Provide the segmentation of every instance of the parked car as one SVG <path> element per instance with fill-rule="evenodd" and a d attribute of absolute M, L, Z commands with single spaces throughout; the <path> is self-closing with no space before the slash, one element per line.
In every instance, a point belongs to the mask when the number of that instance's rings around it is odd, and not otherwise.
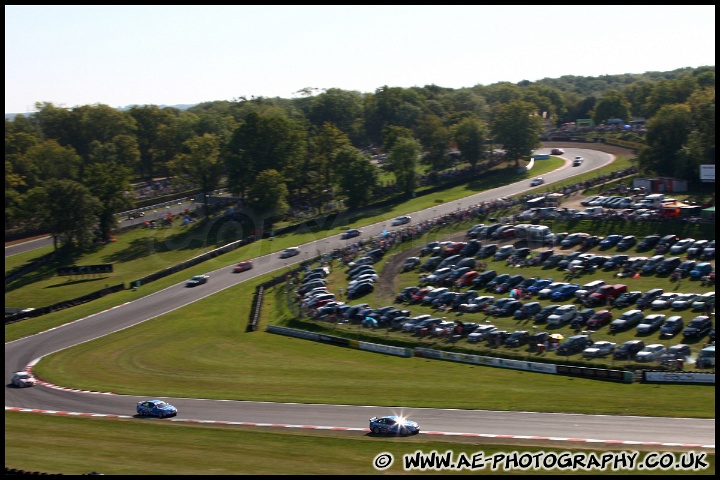
<path fill-rule="evenodd" d="M 237 264 L 233 267 L 233 272 L 236 273 L 244 272 L 253 268 L 253 262 L 250 260 L 245 260 L 247 261 L 242 261 Z"/>
<path fill-rule="evenodd" d="M 588 347 L 583 351 L 583 357 L 588 358 L 601 358 L 610 355 L 615 351 L 616 343 L 608 341 L 599 341 L 594 343 Z"/>
<path fill-rule="evenodd" d="M 616 319 L 611 322 L 609 326 L 610 333 L 615 333 L 627 330 L 638 325 L 644 317 L 642 310 L 633 309 L 623 313 Z"/>
<path fill-rule="evenodd" d="M 618 234 L 611 234 L 602 239 L 599 244 L 600 247 L 606 249 L 614 247 L 622 240 L 623 236 Z"/>
<path fill-rule="evenodd" d="M 418 423 L 409 419 L 395 415 L 387 415 L 389 416 L 374 417 L 369 420 L 369 427 L 371 432 L 377 435 L 382 434 L 386 434 L 404 436 L 414 435 L 420 433 L 420 427 Z"/>
<path fill-rule="evenodd" d="M 597 330 L 603 326 L 609 324 L 613 318 L 612 314 L 609 310 L 605 309 L 598 311 L 589 318 L 586 323 L 586 327 L 590 330 Z"/>
<path fill-rule="evenodd" d="M 642 363 L 646 363 L 658 360 L 660 356 L 664 354 L 666 350 L 665 346 L 661 344 L 650 344 L 647 345 L 635 355 L 635 361 Z"/>
<path fill-rule="evenodd" d="M 556 304 L 546 306 L 539 312 L 534 316 L 534 323 L 545 323 L 550 315 L 558 308 L 562 305 Z"/>
<path fill-rule="evenodd" d="M 692 259 L 695 258 L 699 258 L 700 255 L 704 247 L 708 244 L 709 240 L 705 239 L 699 239 L 694 242 L 685 252 L 688 258 Z"/>
<path fill-rule="evenodd" d="M 708 316 L 703 315 L 694 317 L 687 325 L 682 332 L 684 337 L 689 338 L 701 338 L 708 334 L 712 327 L 712 319 Z"/>
<path fill-rule="evenodd" d="M 280 258 L 288 258 L 299 255 L 300 253 L 300 248 L 298 247 L 291 247 L 284 249 L 280 254 Z"/>
<path fill-rule="evenodd" d="M 613 303 L 613 307 L 625 308 L 635 304 L 641 297 L 643 293 L 637 289 L 633 291 L 625 292 L 617 297 Z"/>
<path fill-rule="evenodd" d="M 527 331 L 516 331 L 511 333 L 509 337 L 505 341 L 505 346 L 512 348 L 516 348 L 528 344 L 530 337 L 530 333 Z"/>
<path fill-rule="evenodd" d="M 705 309 L 708 302 L 714 305 L 715 299 L 715 291 L 711 291 L 705 293 L 701 295 L 692 302 L 691 307 L 692 311 L 701 311 Z"/>
<path fill-rule="evenodd" d="M 605 270 L 616 270 L 624 264 L 629 260 L 629 255 L 625 254 L 617 254 L 612 256 L 602 264 L 602 268 Z"/>
<path fill-rule="evenodd" d="M 636 301 L 638 308 L 643 309 L 648 308 L 652 302 L 658 297 L 664 293 L 664 290 L 661 288 L 652 288 L 645 292 L 640 299 Z"/>
<path fill-rule="evenodd" d="M 637 240 L 636 236 L 632 235 L 626 235 L 617 243 L 616 247 L 618 251 L 623 251 L 627 250 L 631 248 L 637 244 Z"/>
<path fill-rule="evenodd" d="M 586 308 L 579 310 L 574 319 L 570 321 L 569 326 L 574 329 L 583 329 L 587 327 L 587 322 L 592 316 L 596 314 L 595 310 L 591 308 Z"/>
<path fill-rule="evenodd" d="M 710 240 L 704 247 L 700 255 L 700 260 L 707 261 L 715 258 L 715 240 Z"/>
<path fill-rule="evenodd" d="M 209 279 L 209 275 L 203 274 L 199 275 L 196 275 L 192 277 L 186 281 L 186 286 L 189 287 L 193 287 L 207 283 L 208 279 Z"/>
<path fill-rule="evenodd" d="M 348 299 L 355 299 L 361 297 L 374 291 L 374 283 L 361 283 L 348 290 L 346 294 Z"/>
<path fill-rule="evenodd" d="M 407 224 L 411 222 L 411 217 L 406 215 L 402 216 L 398 216 L 391 222 L 391 226 L 398 226 Z"/>
<path fill-rule="evenodd" d="M 645 347 L 644 341 L 636 339 L 627 341 L 620 345 L 616 348 L 613 354 L 613 358 L 617 360 L 630 360 L 634 359 L 636 354 Z"/>
<path fill-rule="evenodd" d="M 658 358 L 658 362 L 663 365 L 670 366 L 677 366 L 678 360 L 685 362 L 691 356 L 692 352 L 690 345 L 684 344 L 676 344 L 667 348 L 665 353 Z"/>
<path fill-rule="evenodd" d="M 672 245 L 669 249 L 669 253 L 673 255 L 679 255 L 686 252 L 693 244 L 696 240 L 693 238 L 685 238 L 678 241 Z"/>
<path fill-rule="evenodd" d="M 639 335 L 648 335 L 652 333 L 661 328 L 665 321 L 666 315 L 662 314 L 651 314 L 645 316 L 636 327 L 637 333 Z"/>
<path fill-rule="evenodd" d="M 405 258 L 407 259 L 403 262 L 402 271 L 405 272 L 413 270 L 419 266 L 420 266 L 421 262 L 420 257 L 414 256 L 410 256 L 412 257 Z"/>
<path fill-rule="evenodd" d="M 650 257 L 642 266 L 640 270 L 641 274 L 651 274 L 655 272 L 655 270 L 660 263 L 665 260 L 665 255 L 657 254 Z"/>
<path fill-rule="evenodd" d="M 476 255 L 477 258 L 482 259 L 495 255 L 498 249 L 498 245 L 493 243 L 482 246 Z"/>
<path fill-rule="evenodd" d="M 660 328 L 660 337 L 671 337 L 678 334 L 683 330 L 684 326 L 684 322 L 681 316 L 671 316 L 666 318 Z"/>
<path fill-rule="evenodd" d="M 575 335 L 568 338 L 557 347 L 556 352 L 559 355 L 564 355 L 568 356 L 574 354 L 582 352 L 593 343 L 589 336 L 585 334 Z"/>
<path fill-rule="evenodd" d="M 661 236 L 657 234 L 653 234 L 645 237 L 638 243 L 637 248 L 638 251 L 645 251 L 653 249 L 657 244 L 660 240 Z"/>
<path fill-rule="evenodd" d="M 31 387 L 36 385 L 37 381 L 35 377 L 32 373 L 25 371 L 17 371 L 19 372 L 14 372 L 11 378 L 11 383 L 14 387 L 21 388 Z"/>
<path fill-rule="evenodd" d="M 681 257 L 674 256 L 665 259 L 658 264 L 655 269 L 655 273 L 661 275 L 666 275 L 672 273 L 675 269 L 679 267 L 683 260 L 679 258 Z"/>
<path fill-rule="evenodd" d="M 689 275 L 690 279 L 697 280 L 711 273 L 713 270 L 712 264 L 708 262 L 702 262 L 697 264 L 691 271 L 690 269 Z"/>
<path fill-rule="evenodd" d="M 495 325 L 489 324 L 485 324 L 479 326 L 469 334 L 468 333 L 467 339 L 469 343 L 476 343 L 487 339 L 488 334 L 493 331 L 497 329 Z"/>
<path fill-rule="evenodd" d="M 547 323 L 550 325 L 561 325 L 569 322 L 574 319 L 578 312 L 578 307 L 572 304 L 567 305 L 562 305 L 553 311 L 554 312 L 547 317 Z"/>
<path fill-rule="evenodd" d="M 710 345 L 702 349 L 698 355 L 696 362 L 696 368 L 703 369 L 715 368 L 715 345 Z"/>
<path fill-rule="evenodd" d="M 514 319 L 523 319 L 534 318 L 535 314 L 539 313 L 542 309 L 542 305 L 536 301 L 531 302 L 527 302 L 520 308 L 514 312 Z"/>
<path fill-rule="evenodd" d="M 513 299 L 509 301 L 504 303 L 496 308 L 493 309 L 493 314 L 497 316 L 504 317 L 511 316 L 523 305 L 521 301 Z M 497 302 L 493 305 L 496 306 Z"/>
<path fill-rule="evenodd" d="M 689 308 L 692 304 L 700 295 L 696 293 L 684 293 L 677 296 L 670 304 L 671 308 L 676 310 L 680 310 Z"/>
<path fill-rule="evenodd" d="M 153 416 L 161 418 L 176 416 L 178 412 L 176 407 L 165 402 L 165 401 L 157 399 L 148 400 L 137 402 L 136 411 L 139 416 Z"/>
<path fill-rule="evenodd" d="M 575 292 L 580 288 L 579 284 L 575 283 L 564 285 L 555 290 L 551 293 L 550 298 L 553 301 L 563 301 L 568 300 L 574 297 Z"/>
<path fill-rule="evenodd" d="M 671 303 L 679 296 L 679 293 L 673 292 L 665 292 L 650 303 L 650 307 L 655 310 L 658 310 L 670 308 Z"/>

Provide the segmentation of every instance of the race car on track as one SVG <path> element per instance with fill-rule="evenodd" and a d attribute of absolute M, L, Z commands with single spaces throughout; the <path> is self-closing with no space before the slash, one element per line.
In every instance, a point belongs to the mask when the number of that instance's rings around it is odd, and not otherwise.
<path fill-rule="evenodd" d="M 11 381 L 12 385 L 19 388 L 30 387 L 34 386 L 36 383 L 36 379 L 32 373 L 24 371 L 19 371 L 14 373 L 13 373 Z"/>
<path fill-rule="evenodd" d="M 233 273 L 238 273 L 243 272 L 249 270 L 253 268 L 253 262 L 250 260 L 245 260 L 247 261 L 242 261 L 235 265 L 233 269 Z"/>
<path fill-rule="evenodd" d="M 375 417 L 371 418 L 369 422 L 370 431 L 375 434 L 387 434 L 405 436 L 418 434 L 420 430 L 419 424 L 406 418 L 394 415 L 388 415 L 390 416 Z"/>
<path fill-rule="evenodd" d="M 156 399 L 142 401 L 137 403 L 137 414 L 140 416 L 154 416 L 160 418 L 175 416 L 177 415 L 177 408 L 174 406 L 169 404 L 162 400 Z"/>

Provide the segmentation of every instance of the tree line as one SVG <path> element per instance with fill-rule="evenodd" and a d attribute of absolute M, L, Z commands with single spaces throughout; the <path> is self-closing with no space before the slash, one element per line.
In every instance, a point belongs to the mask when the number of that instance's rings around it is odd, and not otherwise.
<path fill-rule="evenodd" d="M 714 164 L 714 107 L 715 79 L 713 66 L 643 74 L 594 77 L 566 77 L 454 89 L 432 85 L 408 88 L 382 86 L 370 94 L 339 89 L 301 89 L 293 99 L 257 97 L 200 103 L 185 110 L 146 105 L 120 110 L 101 104 L 66 107 L 38 101 L 35 112 L 6 120 L 5 203 L 5 229 L 40 228 L 53 233 L 58 241 L 84 248 L 99 238 L 108 239 L 116 225 L 115 213 L 134 208 L 133 182 L 171 177 L 176 185 L 187 184 L 204 193 L 225 187 L 247 208 L 264 218 L 283 216 L 292 206 L 320 209 L 330 201 L 340 199 L 347 208 L 358 208 L 373 201 L 383 178 L 393 178 L 400 194 L 411 195 L 418 187 L 417 167 L 422 164 L 431 177 L 460 161 L 474 168 L 489 159 L 493 147 L 505 150 L 505 160 L 517 163 L 539 147 L 542 133 L 567 122 L 589 118 L 599 125 L 612 118 L 646 118 L 646 131 L 639 140 L 646 145 L 637 155 L 640 172 L 690 179 L 697 178 L 700 164 Z M 382 164 L 372 160 L 382 153 Z"/>

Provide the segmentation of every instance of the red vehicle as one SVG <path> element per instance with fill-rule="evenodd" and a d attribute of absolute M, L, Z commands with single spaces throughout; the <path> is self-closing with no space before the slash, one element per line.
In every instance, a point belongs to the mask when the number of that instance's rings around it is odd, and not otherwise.
<path fill-rule="evenodd" d="M 612 313 L 608 310 L 600 310 L 590 317 L 587 322 L 586 327 L 591 330 L 596 330 L 600 328 L 605 325 L 609 324 L 612 320 Z"/>
<path fill-rule="evenodd" d="M 584 302 L 586 306 L 593 306 L 602 305 L 610 301 L 614 301 L 620 295 L 628 291 L 626 284 L 616 284 L 614 285 L 605 285 L 601 287 L 596 291 L 588 296 L 585 302 Z"/>
<path fill-rule="evenodd" d="M 445 246 L 444 250 L 444 254 L 447 256 L 455 255 L 459 254 L 462 249 L 467 245 L 467 242 L 452 242 L 452 243 Z"/>
<path fill-rule="evenodd" d="M 457 280 L 456 285 L 460 288 L 465 287 L 471 285 L 473 280 L 479 276 L 480 272 L 474 270 L 470 270 L 464 274 Z"/>
<path fill-rule="evenodd" d="M 253 264 L 252 261 L 248 260 L 246 261 L 242 261 L 238 263 L 238 264 L 234 266 L 233 271 L 234 273 L 238 273 L 243 272 L 249 270 L 253 268 Z"/>
<path fill-rule="evenodd" d="M 410 304 L 411 303 L 418 303 L 422 302 L 423 298 L 428 295 L 428 293 L 433 289 L 429 288 L 421 288 L 411 296 Z"/>
<path fill-rule="evenodd" d="M 565 153 L 563 149 L 559 148 L 553 148 L 551 151 L 551 155 L 562 155 Z"/>

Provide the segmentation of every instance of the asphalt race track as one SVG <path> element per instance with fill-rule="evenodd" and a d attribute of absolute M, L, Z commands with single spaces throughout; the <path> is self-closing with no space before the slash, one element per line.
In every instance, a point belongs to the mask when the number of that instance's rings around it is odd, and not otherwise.
<path fill-rule="evenodd" d="M 612 445 L 644 445 L 715 449 L 715 419 L 634 417 L 548 413 L 408 408 L 385 406 L 318 405 L 177 398 L 166 398 L 181 412 L 178 417 L 156 421 L 170 421 L 344 430 L 368 433 L 368 419 L 373 416 L 394 413 L 407 415 L 421 424 L 422 434 L 457 435 L 538 441 L 573 441 Z M 280 259 L 277 253 L 261 252 L 254 260 L 254 269 L 237 276 L 227 267 L 209 273 L 210 281 L 201 288 L 185 289 L 184 281 L 158 292 L 41 333 L 5 344 L 5 378 L 9 379 L 14 371 L 29 368 L 46 355 L 152 319 L 253 277 L 284 268 L 345 244 L 338 235 L 299 246 L 302 254 L 288 259 Z M 88 392 L 75 390 L 70 386 L 57 386 L 39 382 L 35 388 L 19 389 L 6 385 L 5 410 L 93 416 L 133 417 L 136 402 L 148 398 L 119 395 L 108 392 Z M 430 209 L 409 214 L 418 222 L 499 197 L 516 195 L 533 188 L 524 180 Z M 592 150 L 568 148 L 563 156 L 567 160 L 565 167 L 544 175 L 547 184 L 600 167 L 612 161 L 612 155 Z M 362 227 L 364 238 L 380 235 L 383 230 L 403 227 L 391 227 L 388 221 Z M 568 167 L 576 154 L 586 158 L 580 167 Z"/>

